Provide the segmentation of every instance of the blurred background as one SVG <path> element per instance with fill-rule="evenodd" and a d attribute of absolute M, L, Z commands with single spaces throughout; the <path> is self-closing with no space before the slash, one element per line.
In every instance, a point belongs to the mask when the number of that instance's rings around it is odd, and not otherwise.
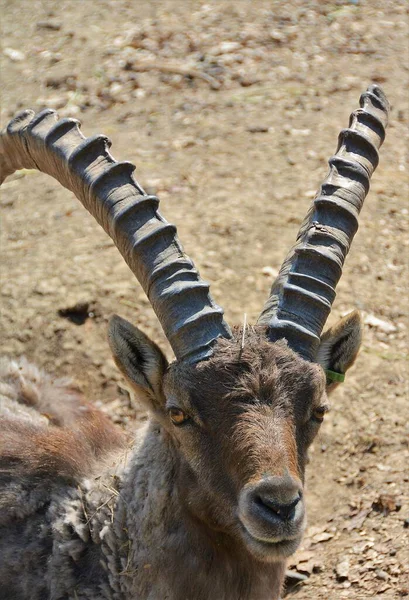
<path fill-rule="evenodd" d="M 272 281 L 327 170 L 327 160 L 335 151 L 338 132 L 348 125 L 349 114 L 358 107 L 360 95 L 371 82 L 382 85 L 393 108 L 386 140 L 338 291 L 331 321 L 356 307 L 363 312 L 366 328 L 362 353 L 346 383 L 333 395 L 333 408 L 312 451 L 308 488 L 310 524 L 303 547 L 291 563 L 303 581 L 288 592 L 301 599 L 394 598 L 409 595 L 409 473 L 409 434 L 407 309 L 408 301 L 408 5 L 407 1 L 237 1 L 48 0 L 1 0 L 1 126 L 22 108 L 49 108 L 81 120 L 85 136 L 103 132 L 113 140 L 113 156 L 136 163 L 136 176 L 145 190 L 160 196 L 162 214 L 177 226 L 185 251 L 191 256 L 233 325 L 257 319 Z M 132 403 L 111 359 L 106 341 L 106 321 L 114 311 L 134 322 L 167 349 L 161 330 L 142 291 L 115 248 L 74 197 L 51 180 L 33 171 L 16 173 L 1 188 L 1 352 L 11 356 L 24 355 L 57 376 L 69 375 L 118 422 L 131 428 L 144 417 Z"/>

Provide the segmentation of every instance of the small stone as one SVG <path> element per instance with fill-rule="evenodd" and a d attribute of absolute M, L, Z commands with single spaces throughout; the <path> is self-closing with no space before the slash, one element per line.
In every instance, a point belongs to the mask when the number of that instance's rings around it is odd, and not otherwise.
<path fill-rule="evenodd" d="M 349 573 L 350 563 L 348 558 L 345 558 L 336 565 L 335 569 L 335 573 L 338 581 L 342 582 L 348 579 L 349 575 Z"/>
<path fill-rule="evenodd" d="M 297 571 L 300 573 L 308 575 L 308 576 L 311 575 L 314 570 L 316 565 L 315 564 L 314 560 L 310 560 L 306 561 L 300 562 L 297 565 Z"/>
<path fill-rule="evenodd" d="M 364 318 L 364 323 L 369 326 L 378 330 L 384 333 L 389 334 L 397 331 L 396 326 L 386 321 L 380 319 L 374 315 L 368 313 Z"/>
<path fill-rule="evenodd" d="M 360 529 L 362 526 L 367 517 L 371 510 L 371 507 L 366 507 L 353 516 L 350 521 L 346 524 L 345 528 L 349 531 L 353 530 L 354 529 Z"/>
<path fill-rule="evenodd" d="M 283 33 L 278 30 L 271 30 L 270 33 L 270 38 L 275 42 L 278 44 L 284 43 L 286 41 L 286 37 L 284 33 Z"/>
<path fill-rule="evenodd" d="M 313 536 L 312 541 L 315 543 L 319 543 L 327 541 L 333 538 L 334 536 L 334 534 L 329 532 L 325 532 L 319 533 Z"/>
<path fill-rule="evenodd" d="M 52 31 L 59 31 L 61 28 L 61 23 L 56 21 L 50 20 L 44 20 L 42 21 L 38 21 L 36 25 L 38 29 L 44 29 Z"/>
<path fill-rule="evenodd" d="M 237 79 L 242 87 L 249 87 L 256 84 L 261 80 L 253 76 L 241 76 Z M 268 127 L 267 130 L 268 132 Z"/>
<path fill-rule="evenodd" d="M 381 580 L 386 581 L 389 579 L 389 574 L 384 571 L 380 569 L 379 569 L 375 571 L 376 577 Z"/>
<path fill-rule="evenodd" d="M 247 131 L 250 133 L 267 133 L 269 130 L 269 126 L 259 125 L 248 126 Z"/>
<path fill-rule="evenodd" d="M 278 273 L 278 270 L 270 266 L 266 266 L 261 269 L 261 273 L 266 276 L 274 278 L 277 277 Z"/>
<path fill-rule="evenodd" d="M 306 137 L 310 135 L 311 134 L 311 130 L 307 128 L 301 129 L 291 128 L 290 130 L 290 134 L 294 136 L 302 136 Z"/>
<path fill-rule="evenodd" d="M 12 61 L 15 62 L 20 62 L 24 60 L 25 60 L 25 55 L 22 51 L 16 50 L 10 47 L 5 47 L 2 53 Z"/>
<path fill-rule="evenodd" d="M 292 562 L 293 564 L 297 565 L 304 562 L 307 562 L 313 559 L 315 554 L 313 551 L 307 550 L 299 550 L 295 555 Z"/>
<path fill-rule="evenodd" d="M 60 285 L 60 282 L 56 279 L 54 279 L 54 281 L 47 280 L 43 280 L 39 281 L 33 289 L 34 293 L 42 296 L 51 295 L 55 293 L 56 287 Z"/>
<path fill-rule="evenodd" d="M 220 44 L 219 49 L 219 50 L 221 54 L 225 53 L 234 52 L 240 49 L 242 45 L 238 42 L 232 41 L 225 41 Z"/>

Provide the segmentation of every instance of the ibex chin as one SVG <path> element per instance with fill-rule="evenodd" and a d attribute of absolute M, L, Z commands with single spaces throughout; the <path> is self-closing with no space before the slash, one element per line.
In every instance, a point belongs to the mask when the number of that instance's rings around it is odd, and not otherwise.
<path fill-rule="evenodd" d="M 369 180 L 378 163 L 378 150 L 384 139 L 389 105 L 380 87 L 373 85 L 361 96 L 361 108 L 352 113 L 349 129 L 342 130 L 336 155 L 329 161 L 330 169 L 302 225 L 295 245 L 285 260 L 256 325 L 231 330 L 210 295 L 208 287 L 181 248 L 175 229 L 158 213 L 158 198 L 146 194 L 132 176 L 134 168 L 129 162 L 116 162 L 108 152 L 110 140 L 100 135 L 85 140 L 75 119 L 59 119 L 53 110 L 21 112 L 0 135 L 0 182 L 19 168 L 37 169 L 54 177 L 74 194 L 109 234 L 147 294 L 176 357 L 170 365 L 157 345 L 133 325 L 115 315 L 109 325 L 109 342 L 115 360 L 151 417 L 130 443 L 103 414 L 84 401 L 79 391 L 65 381 L 55 381 L 23 360 L 1 363 L 0 514 L 0 595 L 7 600 L 144 600 L 268 600 L 279 598 L 287 559 L 296 549 L 306 528 L 303 483 L 308 450 L 328 409 L 327 396 L 355 360 L 361 340 L 361 319 L 355 310 L 322 335 L 345 258 L 358 225 L 358 216 L 369 187 Z"/>

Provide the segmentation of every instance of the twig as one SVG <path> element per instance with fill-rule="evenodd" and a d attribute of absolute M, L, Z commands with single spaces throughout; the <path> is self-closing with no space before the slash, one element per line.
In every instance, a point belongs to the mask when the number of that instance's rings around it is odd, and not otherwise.
<path fill-rule="evenodd" d="M 139 305 L 135 302 L 129 301 L 125 299 L 120 298 L 119 301 L 120 303 L 133 309 L 138 308 Z"/>
<path fill-rule="evenodd" d="M 88 525 L 100 510 L 104 507 L 110 503 L 115 496 L 115 494 L 113 494 L 113 495 L 100 505 L 98 506 L 94 512 L 89 518 L 86 523 L 86 525 Z M 111 511 L 112 511 L 112 507 L 109 507 Z"/>
<path fill-rule="evenodd" d="M 192 66 L 188 66 L 172 63 L 140 61 L 134 61 L 132 64 L 131 69 L 136 72 L 147 72 L 152 70 L 156 70 L 164 73 L 177 74 L 190 77 L 195 77 L 206 81 L 212 89 L 219 89 L 221 85 L 215 78 Z"/>

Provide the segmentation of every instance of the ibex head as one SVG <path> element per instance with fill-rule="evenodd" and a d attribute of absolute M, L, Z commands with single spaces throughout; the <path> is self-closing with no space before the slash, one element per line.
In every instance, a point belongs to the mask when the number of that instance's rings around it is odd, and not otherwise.
<path fill-rule="evenodd" d="M 110 345 L 116 362 L 158 424 L 157 434 L 165 437 L 178 459 L 176 472 L 169 473 L 190 517 L 204 526 L 217 545 L 231 552 L 249 553 L 255 560 L 274 561 L 293 553 L 300 541 L 304 526 L 303 482 L 307 453 L 327 410 L 327 393 L 335 387 L 356 358 L 362 336 L 359 312 L 353 312 L 322 335 L 345 258 L 357 228 L 357 219 L 369 186 L 369 179 L 378 162 L 378 150 L 384 139 L 389 103 L 378 86 L 372 86 L 361 96 L 361 108 L 352 114 L 349 128 L 341 132 L 337 153 L 330 161 L 330 170 L 300 230 L 295 245 L 284 262 L 256 325 L 231 330 L 209 294 L 209 286 L 202 280 L 176 238 L 176 230 L 159 215 L 157 197 L 147 195 L 131 176 L 134 168 L 130 163 L 117 163 L 108 152 L 109 142 L 103 135 L 85 139 L 79 131 L 77 120 L 59 118 L 49 109 L 36 116 L 29 110 L 16 117 L 2 135 L 0 146 L 1 181 L 18 168 L 35 168 L 52 175 L 73 192 L 111 237 L 145 290 L 177 358 L 170 366 L 159 347 L 137 328 L 115 315 L 109 327 Z"/>

